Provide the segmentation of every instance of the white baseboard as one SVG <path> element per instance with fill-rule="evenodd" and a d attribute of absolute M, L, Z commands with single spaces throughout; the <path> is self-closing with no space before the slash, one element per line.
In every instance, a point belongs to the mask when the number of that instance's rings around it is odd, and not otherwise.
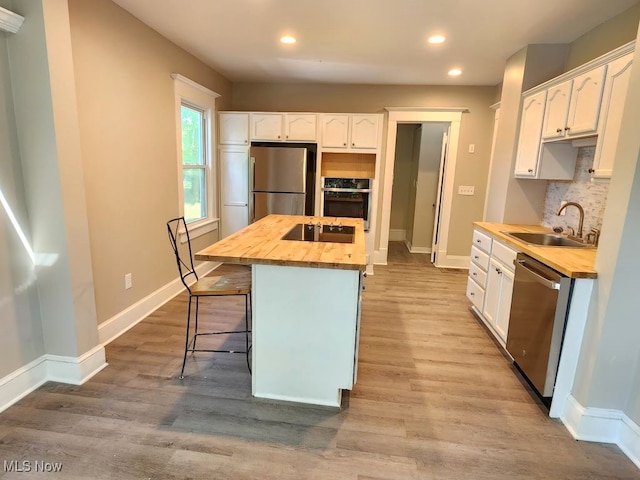
<path fill-rule="evenodd" d="M 0 380 L 0 413 L 18 401 L 48 381 L 52 381 L 80 385 L 88 380 L 101 370 L 107 366 L 104 347 L 99 345 L 79 357 L 70 357 L 47 354 L 43 355 L 6 376 Z"/>
<path fill-rule="evenodd" d="M 389 249 L 385 247 L 374 251 L 374 265 L 387 265 L 388 250 Z"/>
<path fill-rule="evenodd" d="M 404 229 L 390 229 L 389 232 L 389 241 L 405 241 L 406 237 L 406 230 Z"/>
<path fill-rule="evenodd" d="M 45 357 L 41 356 L 16 370 L 8 375 L 0 379 L 0 412 L 5 410 L 18 401 L 39 387 L 47 381 L 47 370 Z"/>
<path fill-rule="evenodd" d="M 99 345 L 79 357 L 73 357 L 45 354 L 47 373 L 47 381 L 53 381 L 57 382 L 77 385 L 81 385 L 107 366 L 104 345 Z"/>
<path fill-rule="evenodd" d="M 636 424 L 625 414 L 620 410 L 584 407 L 571 395 L 567 399 L 565 413 L 561 419 L 573 437 L 577 440 L 616 444 L 640 469 L 640 427 Z"/>
<path fill-rule="evenodd" d="M 469 269 L 470 256 L 459 256 L 447 255 L 445 250 L 444 252 L 439 252 L 436 258 L 435 266 L 439 268 Z"/>
<path fill-rule="evenodd" d="M 410 253 L 415 254 L 430 254 L 431 252 L 431 248 L 427 247 L 418 247 L 412 246 L 409 250 Z"/>
<path fill-rule="evenodd" d="M 98 325 L 99 343 L 104 346 L 114 340 L 137 324 L 153 312 L 183 291 L 184 287 L 179 278 L 175 279 L 114 316 Z M 203 262 L 196 267 L 197 274 L 201 277 L 206 275 L 222 264 L 221 263 L 213 262 Z"/>

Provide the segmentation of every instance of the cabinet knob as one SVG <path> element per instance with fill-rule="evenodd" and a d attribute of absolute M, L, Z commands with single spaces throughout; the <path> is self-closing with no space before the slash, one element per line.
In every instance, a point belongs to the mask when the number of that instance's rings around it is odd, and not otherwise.
<path fill-rule="evenodd" d="M 556 132 L 559 133 L 561 133 L 563 130 L 561 128 L 557 128 Z"/>
<path fill-rule="evenodd" d="M 528 173 L 533 173 L 533 169 L 528 169 L 528 171 L 527 169 Z"/>
<path fill-rule="evenodd" d="M 595 169 L 591 168 L 590 169 L 589 167 L 588 172 L 592 174 L 595 172 Z"/>
<path fill-rule="evenodd" d="M 474 292 L 470 292 L 471 297 L 472 296 L 475 296 L 475 293 Z"/>
<path fill-rule="evenodd" d="M 565 131 L 569 131 L 570 129 L 570 127 L 568 126 L 564 128 Z"/>
<path fill-rule="evenodd" d="M 477 276 L 477 272 L 473 272 L 472 274 L 474 277 Z"/>
<path fill-rule="evenodd" d="M 352 146 L 354 147 L 357 145 L 354 143 L 352 143 Z"/>
<path fill-rule="evenodd" d="M 347 146 L 347 145 L 346 141 L 344 144 L 343 142 L 343 146 Z"/>
<path fill-rule="evenodd" d="M 498 268 L 495 268 L 497 274 L 500 274 L 498 275 L 502 274 L 502 270 Z"/>
<path fill-rule="evenodd" d="M 476 240 L 477 243 L 481 243 L 481 240 L 479 239 Z"/>
<path fill-rule="evenodd" d="M 245 139 L 244 142 L 246 145 L 248 142 L 248 140 Z"/>
<path fill-rule="evenodd" d="M 475 257 L 474 255 L 474 259 L 478 260 L 479 258 L 480 257 L 476 255 Z"/>
<path fill-rule="evenodd" d="M 285 138 L 288 139 L 289 137 L 287 134 Z"/>

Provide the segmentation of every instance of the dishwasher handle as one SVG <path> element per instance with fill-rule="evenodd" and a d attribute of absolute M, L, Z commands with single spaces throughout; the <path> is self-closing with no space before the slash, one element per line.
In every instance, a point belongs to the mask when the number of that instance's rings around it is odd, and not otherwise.
<path fill-rule="evenodd" d="M 521 259 L 516 259 L 515 263 L 529 274 L 539 283 L 551 289 L 556 290 L 560 290 L 560 283 L 545 277 L 536 272 L 531 269 L 526 265 L 526 261 Z"/>

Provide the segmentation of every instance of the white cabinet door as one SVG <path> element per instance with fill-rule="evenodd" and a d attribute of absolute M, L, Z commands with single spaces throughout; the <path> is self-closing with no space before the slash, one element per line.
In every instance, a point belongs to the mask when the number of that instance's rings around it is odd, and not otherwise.
<path fill-rule="evenodd" d="M 600 109 L 606 69 L 606 64 L 599 67 L 574 78 L 572 88 L 568 113 L 566 130 L 567 136 L 575 136 L 580 135 L 595 134 L 597 130 Z"/>
<path fill-rule="evenodd" d="M 317 137 L 317 114 L 286 114 L 284 121 L 285 121 L 285 140 L 290 141 L 302 141 L 315 142 Z"/>
<path fill-rule="evenodd" d="M 500 280 L 500 291 L 498 308 L 494 326 L 496 332 L 504 342 L 506 342 L 508 330 L 511 304 L 514 280 L 514 274 L 507 269 L 501 267 Z"/>
<path fill-rule="evenodd" d="M 565 129 L 567 126 L 567 117 L 571 90 L 572 80 L 568 80 L 547 90 L 547 95 L 542 134 L 542 138 L 546 140 L 563 137 L 565 136 Z"/>
<path fill-rule="evenodd" d="M 221 217 L 221 239 L 248 225 L 249 179 L 249 167 L 248 148 L 238 147 L 221 147 L 220 151 Z"/>
<path fill-rule="evenodd" d="M 345 114 L 340 115 L 322 115 L 322 136 L 321 143 L 324 148 L 347 148 L 349 137 L 349 115 Z"/>
<path fill-rule="evenodd" d="M 490 260 L 485 291 L 484 305 L 482 313 L 485 318 L 491 326 L 494 326 L 498 317 L 500 302 L 501 278 L 501 274 L 502 268 L 500 264 L 494 260 Z"/>
<path fill-rule="evenodd" d="M 259 141 L 279 141 L 283 140 L 283 114 L 279 113 L 251 113 L 251 139 Z"/>
<path fill-rule="evenodd" d="M 593 168 L 593 178 L 610 178 L 614 163 L 618 137 L 624 108 L 634 54 L 630 53 L 615 60 L 608 65 L 600 116 L 599 122 L 598 139 L 596 147 Z"/>
<path fill-rule="evenodd" d="M 249 113 L 231 113 L 221 112 L 219 115 L 219 143 L 223 145 L 248 145 L 249 141 Z"/>
<path fill-rule="evenodd" d="M 540 147 L 540 143 L 546 96 L 546 90 L 524 98 L 523 104 L 517 153 L 514 176 L 534 178 L 536 174 Z"/>
<path fill-rule="evenodd" d="M 373 149 L 377 148 L 378 140 L 378 127 L 379 115 L 351 115 L 351 134 L 350 145 L 352 148 L 363 149 Z"/>

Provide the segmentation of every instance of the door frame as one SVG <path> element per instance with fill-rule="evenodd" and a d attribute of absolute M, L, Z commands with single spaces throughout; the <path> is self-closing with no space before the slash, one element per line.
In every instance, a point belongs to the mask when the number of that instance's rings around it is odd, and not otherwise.
<path fill-rule="evenodd" d="M 448 156 L 445 172 L 442 206 L 440 218 L 440 229 L 441 233 L 435 265 L 439 267 L 459 267 L 455 265 L 448 265 L 447 258 L 447 249 L 453 194 L 454 181 L 462 114 L 470 111 L 466 108 L 431 108 L 409 107 L 388 107 L 385 114 L 387 118 L 387 130 L 384 160 L 384 189 L 382 193 L 382 203 L 379 247 L 376 253 L 376 264 L 387 264 L 392 190 L 396 148 L 397 127 L 399 123 L 425 123 L 434 122 L 450 124 L 450 132 Z"/>

